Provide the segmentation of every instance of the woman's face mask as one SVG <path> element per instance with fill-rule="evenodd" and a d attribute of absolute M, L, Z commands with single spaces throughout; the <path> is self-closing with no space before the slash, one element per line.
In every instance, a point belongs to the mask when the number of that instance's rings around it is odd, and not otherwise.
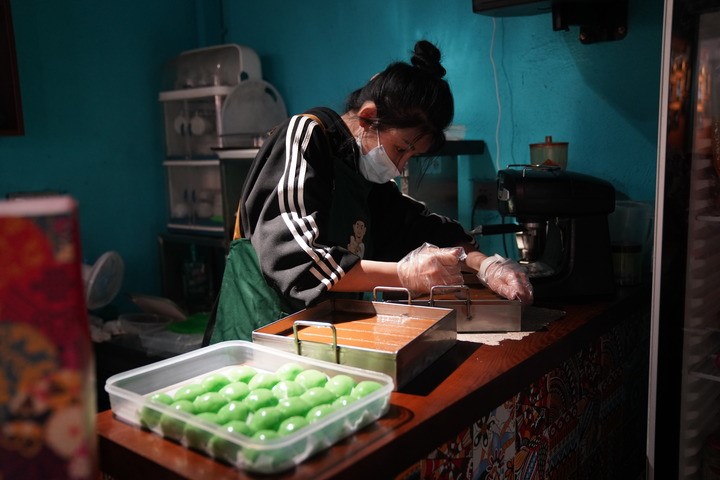
<path fill-rule="evenodd" d="M 380 184 L 385 183 L 400 175 L 398 168 L 391 160 L 383 147 L 380 143 L 379 133 L 376 129 L 378 145 L 370 150 L 367 154 L 363 154 L 362 135 L 355 139 L 360 149 L 359 169 L 364 178 L 371 182 Z"/>

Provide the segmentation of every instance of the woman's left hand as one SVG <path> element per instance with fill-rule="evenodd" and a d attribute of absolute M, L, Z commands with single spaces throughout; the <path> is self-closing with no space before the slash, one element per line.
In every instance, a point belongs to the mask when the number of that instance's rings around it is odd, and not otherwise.
<path fill-rule="evenodd" d="M 520 264 L 513 260 L 504 258 L 499 255 L 495 255 L 486 259 L 482 263 L 477 275 L 481 282 L 489 288 L 506 298 L 512 300 L 519 300 L 525 304 L 529 304 L 533 303 L 533 288 L 524 268 Z"/>

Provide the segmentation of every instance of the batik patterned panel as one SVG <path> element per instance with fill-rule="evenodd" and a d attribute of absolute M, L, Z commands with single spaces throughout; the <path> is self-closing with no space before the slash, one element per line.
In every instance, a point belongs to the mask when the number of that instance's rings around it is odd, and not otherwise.
<path fill-rule="evenodd" d="M 444 479 L 463 480 L 468 480 L 472 478 L 473 442 L 473 427 L 471 426 L 462 431 L 456 436 L 433 451 L 424 459 L 413 465 L 395 478 L 399 480 L 440 480 Z"/>
<path fill-rule="evenodd" d="M 516 420 L 515 415 L 517 397 L 513 397 L 495 410 L 489 415 L 480 419 L 474 425 L 473 480 L 510 480 L 514 478 L 515 437 Z"/>
<path fill-rule="evenodd" d="M 544 434 L 548 424 L 549 409 L 548 404 L 548 375 L 543 375 L 520 393 L 516 410 L 516 453 L 514 461 L 515 478 L 519 480 L 535 480 L 544 479 L 548 452 L 547 438 Z"/>
<path fill-rule="evenodd" d="M 512 398 L 472 425 L 472 451 L 467 453 L 469 433 L 467 429 L 403 473 L 399 478 L 403 480 L 439 479 L 508 480 L 611 480 L 637 475 L 636 458 L 643 460 L 646 413 L 645 403 L 646 397 L 648 357 L 648 318 L 631 318 L 590 343 L 558 366 L 539 378 Z"/>

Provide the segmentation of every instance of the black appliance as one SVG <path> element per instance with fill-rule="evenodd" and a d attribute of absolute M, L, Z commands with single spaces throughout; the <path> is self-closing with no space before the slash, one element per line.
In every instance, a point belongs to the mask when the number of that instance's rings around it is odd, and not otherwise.
<path fill-rule="evenodd" d="M 579 298 L 612 295 L 615 291 L 608 221 L 608 216 L 615 209 L 615 189 L 609 182 L 587 175 L 568 171 L 555 167 L 538 167 L 525 165 L 498 171 L 498 210 L 504 216 L 516 217 L 520 230 L 515 234 L 520 256 L 519 262 L 526 266 L 533 286 L 536 300 L 551 298 Z"/>

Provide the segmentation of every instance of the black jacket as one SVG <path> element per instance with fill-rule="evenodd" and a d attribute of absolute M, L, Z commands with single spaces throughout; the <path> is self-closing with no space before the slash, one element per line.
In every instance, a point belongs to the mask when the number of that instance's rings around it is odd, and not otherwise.
<path fill-rule="evenodd" d="M 385 261 L 397 261 L 425 241 L 441 247 L 475 242 L 459 223 L 442 216 L 430 213 L 423 204 L 401 193 L 396 183 L 374 184 L 364 179 L 358 171 L 359 150 L 352 135 L 338 114 L 328 108 L 316 108 L 307 112 L 319 118 L 322 126 L 306 115 L 294 115 L 274 130 L 263 145 L 252 165 L 244 186 L 241 205 L 241 216 L 244 235 L 251 239 L 267 282 L 295 308 L 302 309 L 326 297 L 331 286 L 341 278 L 362 258 Z"/>

